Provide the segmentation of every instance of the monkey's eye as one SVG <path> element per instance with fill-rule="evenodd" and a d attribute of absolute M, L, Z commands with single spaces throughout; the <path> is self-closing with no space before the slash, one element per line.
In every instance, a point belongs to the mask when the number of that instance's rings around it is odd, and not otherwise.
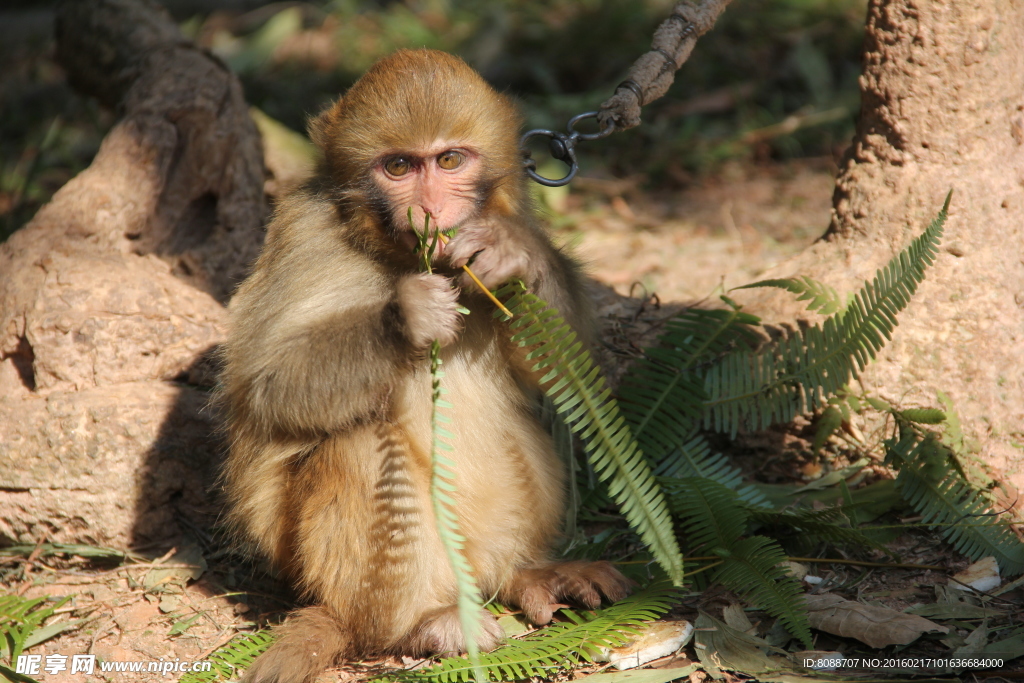
<path fill-rule="evenodd" d="M 443 169 L 448 170 L 452 170 L 459 167 L 463 162 L 465 158 L 463 154 L 454 150 L 451 150 L 444 152 L 437 157 L 437 164 Z"/>
<path fill-rule="evenodd" d="M 412 166 L 411 162 L 407 159 L 403 157 L 393 157 L 384 162 L 384 169 L 389 175 L 397 177 L 403 176 L 409 172 Z"/>

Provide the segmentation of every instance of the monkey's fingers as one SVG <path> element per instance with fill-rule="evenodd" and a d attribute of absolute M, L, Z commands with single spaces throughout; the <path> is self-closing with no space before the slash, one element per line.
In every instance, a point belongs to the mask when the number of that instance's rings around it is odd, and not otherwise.
<path fill-rule="evenodd" d="M 467 275 L 478 287 L 510 320 L 513 316 L 512 312 L 500 301 L 496 298 L 471 269 L 467 263 L 461 266 Z M 447 245 L 450 238 L 443 233 L 439 233 L 442 245 Z"/>
<path fill-rule="evenodd" d="M 628 596 L 635 587 L 635 583 L 620 573 L 612 563 L 605 561 L 591 562 L 586 566 L 583 572 L 588 582 L 595 586 L 609 602 L 616 602 Z"/>

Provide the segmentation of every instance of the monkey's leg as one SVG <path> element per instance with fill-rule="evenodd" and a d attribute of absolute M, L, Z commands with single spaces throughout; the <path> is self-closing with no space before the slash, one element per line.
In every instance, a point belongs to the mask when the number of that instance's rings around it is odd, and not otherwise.
<path fill-rule="evenodd" d="M 286 624 L 275 629 L 277 639 L 271 648 L 257 659 L 244 675 L 241 683 L 310 683 L 325 669 L 333 664 L 349 647 L 350 639 L 338 620 L 323 607 L 315 606 L 301 609 L 293 613 Z"/>
<path fill-rule="evenodd" d="M 603 597 L 611 602 L 621 600 L 631 592 L 632 582 L 625 577 L 609 562 L 572 561 L 520 569 L 501 593 L 500 598 L 519 605 L 527 619 L 537 625 L 550 623 L 555 609 L 565 601 L 571 601 L 592 610 L 599 607 Z"/>

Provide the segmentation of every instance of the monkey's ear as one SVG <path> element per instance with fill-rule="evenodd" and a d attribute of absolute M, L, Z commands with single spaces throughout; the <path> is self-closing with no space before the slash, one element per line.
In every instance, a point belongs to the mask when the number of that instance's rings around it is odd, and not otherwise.
<path fill-rule="evenodd" d="M 332 137 L 332 130 L 334 125 L 341 116 L 343 110 L 344 102 L 343 98 L 339 98 L 338 100 L 324 109 L 316 116 L 310 119 L 308 123 L 307 130 L 309 136 L 313 143 L 322 150 L 326 150 L 328 144 Z"/>

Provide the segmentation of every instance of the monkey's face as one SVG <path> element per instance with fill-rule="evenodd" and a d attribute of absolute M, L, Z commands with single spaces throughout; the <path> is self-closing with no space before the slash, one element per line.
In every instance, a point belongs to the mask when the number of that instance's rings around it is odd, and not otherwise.
<path fill-rule="evenodd" d="M 455 141 L 439 140 L 420 148 L 389 151 L 379 156 L 372 170 L 373 181 L 385 198 L 393 231 L 398 241 L 411 247 L 415 244 L 415 237 L 409 224 L 408 213 L 411 206 L 413 225 L 422 231 L 426 215 L 430 215 L 430 229 L 445 230 L 456 227 L 468 220 L 477 212 L 481 198 L 479 189 L 482 165 L 480 155 L 469 146 Z M 437 246 L 443 250 L 443 243 Z"/>

